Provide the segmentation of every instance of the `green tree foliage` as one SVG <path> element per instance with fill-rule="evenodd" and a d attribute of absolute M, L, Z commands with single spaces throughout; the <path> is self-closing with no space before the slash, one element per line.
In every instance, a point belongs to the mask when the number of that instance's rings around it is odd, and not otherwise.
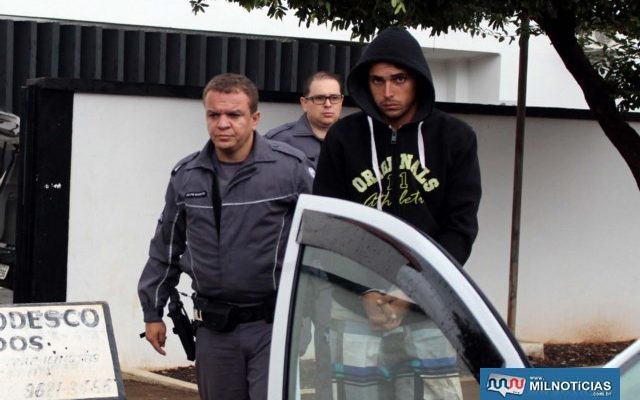
<path fill-rule="evenodd" d="M 527 15 L 532 22 L 530 32 L 533 36 L 543 34 L 548 37 L 562 60 L 579 85 L 592 112 L 606 135 L 625 159 L 640 189 L 640 135 L 625 121 L 624 111 L 640 108 L 640 1 L 636 0 L 226 0 L 239 4 L 249 10 L 256 8 L 267 8 L 269 17 L 281 18 L 290 11 L 304 24 L 328 24 L 332 29 L 351 30 L 352 37 L 367 41 L 380 29 L 393 25 L 430 30 L 430 35 L 459 31 L 482 36 L 492 35 L 502 40 L 513 41 L 519 33 L 517 28 L 514 35 L 510 34 L 510 28 L 519 27 L 521 17 Z M 204 11 L 207 0 L 190 0 L 194 13 Z"/>

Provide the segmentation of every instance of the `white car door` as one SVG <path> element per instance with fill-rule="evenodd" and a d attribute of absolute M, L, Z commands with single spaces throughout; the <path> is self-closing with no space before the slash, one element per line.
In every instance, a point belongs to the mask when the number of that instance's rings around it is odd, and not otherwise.
<path fill-rule="evenodd" d="M 494 309 L 465 273 L 431 240 L 409 225 L 390 215 L 355 203 L 304 194 L 300 197 L 291 228 L 280 283 L 274 324 L 269 375 L 269 399 L 338 400 L 439 399 L 478 399 L 480 367 L 528 367 L 526 357 Z"/>

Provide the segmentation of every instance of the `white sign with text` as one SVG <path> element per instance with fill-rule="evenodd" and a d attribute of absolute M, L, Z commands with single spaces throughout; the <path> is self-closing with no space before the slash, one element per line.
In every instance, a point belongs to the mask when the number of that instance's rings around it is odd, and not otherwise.
<path fill-rule="evenodd" d="M 38 399 L 63 400 L 70 399 L 119 399 L 124 397 L 107 303 L 56 303 L 54 304 L 32 304 L 0 306 L 0 385 L 3 393 L 2 398 L 7 400 Z"/>

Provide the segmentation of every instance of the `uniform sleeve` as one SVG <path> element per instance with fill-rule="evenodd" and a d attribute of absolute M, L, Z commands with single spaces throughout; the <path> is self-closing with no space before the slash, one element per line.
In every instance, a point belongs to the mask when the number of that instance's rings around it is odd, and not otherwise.
<path fill-rule="evenodd" d="M 145 322 L 154 322 L 162 320 L 163 310 L 169 297 L 169 291 L 176 286 L 179 280 L 180 271 L 179 264 L 180 258 L 185 249 L 185 220 L 184 209 L 176 204 L 176 198 L 173 186 L 170 182 L 165 195 L 165 205 L 161 216 L 158 222 L 154 236 L 151 241 L 149 251 L 149 257 L 138 282 L 138 294 L 143 311 Z"/>
<path fill-rule="evenodd" d="M 481 195 L 481 183 L 479 163 L 477 153 L 477 141 L 474 133 L 472 139 L 465 148 L 461 149 L 455 156 L 447 189 L 446 212 L 447 216 L 440 232 L 434 239 L 440 244 L 462 265 L 466 262 L 470 255 L 472 247 L 478 232 L 478 221 L 477 216 Z"/>
<path fill-rule="evenodd" d="M 348 194 L 345 185 L 343 181 L 345 172 L 343 161 L 342 148 L 337 139 L 338 133 L 333 134 L 331 127 L 322 145 L 317 164 L 316 175 L 313 186 L 313 194 L 322 196 L 339 198 L 348 200 Z"/>

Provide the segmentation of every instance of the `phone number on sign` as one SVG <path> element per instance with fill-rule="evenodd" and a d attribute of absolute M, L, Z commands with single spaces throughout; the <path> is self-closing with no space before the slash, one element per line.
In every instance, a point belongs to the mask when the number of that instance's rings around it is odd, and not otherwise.
<path fill-rule="evenodd" d="M 88 379 L 81 381 L 47 382 L 30 383 L 25 386 L 24 399 L 41 398 L 45 399 L 50 398 L 66 398 L 63 396 L 82 396 L 112 393 L 116 394 L 115 379 Z"/>

